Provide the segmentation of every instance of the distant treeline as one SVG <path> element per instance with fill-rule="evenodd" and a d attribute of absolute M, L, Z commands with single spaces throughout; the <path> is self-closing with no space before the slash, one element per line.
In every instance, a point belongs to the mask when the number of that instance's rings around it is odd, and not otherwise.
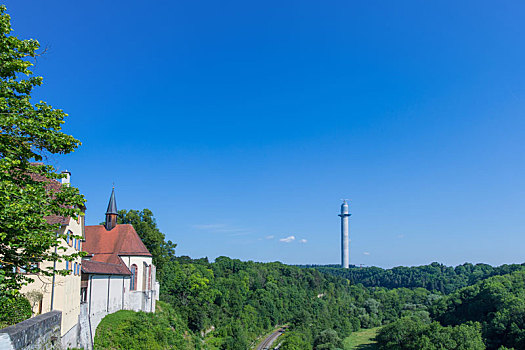
<path fill-rule="evenodd" d="M 476 283 L 489 277 L 507 274 L 525 269 L 525 264 L 520 264 L 504 265 L 496 267 L 486 264 L 475 264 L 467 263 L 454 267 L 448 266 L 435 262 L 429 265 L 410 267 L 395 267 L 391 269 L 384 269 L 377 267 L 357 267 L 353 266 L 348 269 L 344 269 L 337 265 L 304 265 L 300 267 L 313 268 L 322 272 L 347 279 L 353 284 L 361 284 L 366 287 L 383 287 L 391 289 L 398 288 L 424 288 L 430 291 L 437 291 L 445 294 L 449 294 L 459 289 Z"/>

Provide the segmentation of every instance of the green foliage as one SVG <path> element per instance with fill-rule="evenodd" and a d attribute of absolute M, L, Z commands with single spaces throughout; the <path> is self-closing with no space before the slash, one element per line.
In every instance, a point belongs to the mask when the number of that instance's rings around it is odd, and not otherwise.
<path fill-rule="evenodd" d="M 383 269 L 376 267 L 371 267 L 343 269 L 336 266 L 311 266 L 323 272 L 345 278 L 356 284 L 360 283 L 367 287 L 383 287 L 391 289 L 396 288 L 424 288 L 431 291 L 435 291 L 447 294 L 451 293 L 458 289 L 471 285 L 481 280 L 497 275 L 502 275 L 521 270 L 525 268 L 524 264 L 503 265 L 498 267 L 493 267 L 486 264 L 477 264 L 475 265 L 468 263 L 454 267 L 447 266 L 435 262 L 429 265 L 413 267 L 406 267 L 402 266 L 389 269 Z"/>
<path fill-rule="evenodd" d="M 508 275 L 492 277 L 468 287 L 461 289 L 450 295 L 437 301 L 431 310 L 434 317 L 445 325 L 456 325 L 471 321 L 481 321 L 483 336 L 488 349 L 497 349 L 502 346 L 520 349 L 525 348 L 525 271 L 519 271 Z"/>
<path fill-rule="evenodd" d="M 148 209 L 143 209 L 142 211 L 134 210 L 122 210 L 118 211 L 117 224 L 131 224 L 134 228 L 153 257 L 153 263 L 157 269 L 157 278 L 161 280 L 166 265 L 175 255 L 175 249 L 176 245 L 170 241 L 165 242 L 165 236 L 158 228 L 155 220 L 152 211 Z"/>
<path fill-rule="evenodd" d="M 284 336 L 284 339 L 282 344 L 280 348 L 280 350 L 310 350 L 312 349 L 312 345 L 306 340 L 302 334 L 295 332 L 290 332 Z"/>
<path fill-rule="evenodd" d="M 149 350 L 166 349 L 196 349 L 192 341 L 192 337 L 188 334 L 184 324 L 169 305 L 159 302 L 156 313 L 151 313 L 137 312 L 126 310 L 122 310 L 106 316 L 97 327 L 95 338 L 95 349 L 145 349 Z"/>
<path fill-rule="evenodd" d="M 21 296 L 15 297 L 0 297 L 0 329 L 8 326 L 13 325 L 31 317 L 32 313 L 31 306 L 30 302 L 25 298 Z"/>
<path fill-rule="evenodd" d="M 34 163 L 49 155 L 70 153 L 80 145 L 79 141 L 60 131 L 66 115 L 61 109 L 55 109 L 43 101 L 32 103 L 31 94 L 34 87 L 42 85 L 43 77 L 34 76 L 30 68 L 32 64 L 30 60 L 36 58 L 39 44 L 36 40 L 22 40 L 10 35 L 11 31 L 10 18 L 4 6 L 0 6 L 0 253 L 0 296 L 15 296 L 23 285 L 31 280 L 26 276 L 16 272 L 20 268 L 29 269 L 31 273 L 52 274 L 51 269 L 43 271 L 34 263 L 74 258 L 82 253 L 76 253 L 65 257 L 60 248 L 56 254 L 52 248 L 59 246 L 63 237 L 56 234 L 59 225 L 50 225 L 45 217 L 56 216 L 77 218 L 81 213 L 80 207 L 84 206 L 84 199 L 74 187 L 64 187 L 59 190 L 50 190 L 49 183 L 63 176 L 56 174 L 53 167 Z M 64 270 L 62 274 L 69 273 Z"/>
<path fill-rule="evenodd" d="M 377 337 L 377 342 L 380 350 L 399 350 L 403 349 L 410 350 L 480 350 L 486 349 L 481 336 L 481 327 L 479 323 L 467 323 L 453 327 L 443 327 L 437 322 L 433 322 L 429 324 L 416 317 L 405 317 L 382 328 Z"/>
<path fill-rule="evenodd" d="M 343 346 L 342 340 L 338 336 L 337 332 L 331 329 L 328 329 L 323 331 L 315 338 L 314 343 L 314 350 L 334 350 L 341 349 Z"/>
<path fill-rule="evenodd" d="M 348 284 L 346 280 L 321 273 L 313 269 L 304 269 L 279 263 L 265 263 L 245 262 L 220 256 L 213 264 L 204 259 L 196 260 L 181 256 L 167 264 L 161 286 L 161 299 L 173 305 L 194 333 L 203 331 L 213 326 L 215 330 L 207 336 L 207 343 L 218 349 L 247 348 L 259 336 L 279 324 L 289 324 L 296 337 L 284 338 L 288 346 L 300 347 L 308 343 L 311 350 L 316 340 L 318 348 L 341 348 L 341 339 L 362 327 L 372 327 L 392 322 L 404 315 L 423 313 L 428 318 L 427 308 L 434 299 L 431 293 L 423 289 L 411 290 L 407 289 L 389 290 L 383 288 L 371 289 Z M 321 343 L 324 338 L 335 333 L 336 337 Z"/>

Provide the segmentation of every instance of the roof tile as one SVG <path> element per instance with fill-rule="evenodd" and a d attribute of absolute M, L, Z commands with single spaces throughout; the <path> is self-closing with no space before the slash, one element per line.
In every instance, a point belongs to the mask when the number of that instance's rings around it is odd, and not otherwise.
<path fill-rule="evenodd" d="M 87 273 L 110 274 L 130 274 L 130 271 L 123 261 L 120 256 L 152 256 L 136 232 L 132 225 L 128 224 L 121 224 L 116 226 L 110 231 L 106 230 L 105 226 L 101 225 L 85 226 L 85 241 L 82 249 L 92 256 L 91 260 L 83 260 L 83 265 L 82 270 Z M 88 265 L 84 268 L 85 262 Z M 118 270 L 115 266 L 119 266 Z"/>

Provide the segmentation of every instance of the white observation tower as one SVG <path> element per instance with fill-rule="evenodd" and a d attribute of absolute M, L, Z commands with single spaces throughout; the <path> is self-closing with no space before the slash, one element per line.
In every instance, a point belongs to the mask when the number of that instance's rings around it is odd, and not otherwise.
<path fill-rule="evenodd" d="M 347 200 L 343 200 L 341 207 L 341 214 L 338 215 L 341 217 L 341 268 L 349 268 L 349 218 L 351 214 L 349 212 L 349 206 Z"/>

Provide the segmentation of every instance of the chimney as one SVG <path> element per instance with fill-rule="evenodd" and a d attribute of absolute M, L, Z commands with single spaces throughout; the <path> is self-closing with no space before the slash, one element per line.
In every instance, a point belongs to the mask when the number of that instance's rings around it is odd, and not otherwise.
<path fill-rule="evenodd" d="M 62 171 L 61 174 L 65 174 L 65 177 L 61 179 L 62 186 L 63 185 L 70 186 L 70 181 L 71 173 L 67 170 L 64 171 Z"/>

